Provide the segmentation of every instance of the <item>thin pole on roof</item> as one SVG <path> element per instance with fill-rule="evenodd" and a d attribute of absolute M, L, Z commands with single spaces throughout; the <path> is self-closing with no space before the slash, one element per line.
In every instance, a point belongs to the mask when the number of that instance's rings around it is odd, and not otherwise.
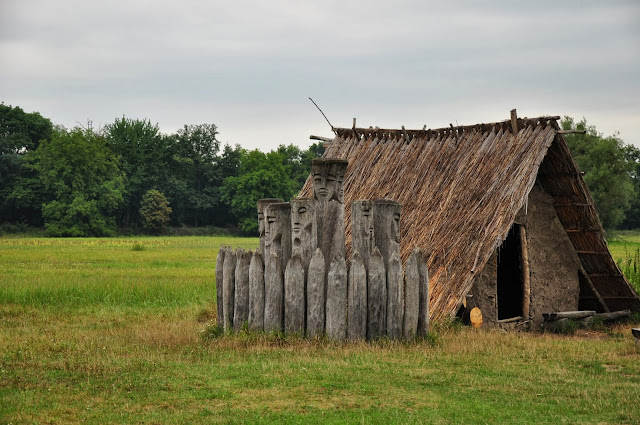
<path fill-rule="evenodd" d="M 330 126 L 332 131 L 337 135 L 337 133 L 334 127 L 330 122 L 324 113 L 316 103 L 310 96 L 309 99 L 316 107 L 321 113 L 327 122 Z"/>

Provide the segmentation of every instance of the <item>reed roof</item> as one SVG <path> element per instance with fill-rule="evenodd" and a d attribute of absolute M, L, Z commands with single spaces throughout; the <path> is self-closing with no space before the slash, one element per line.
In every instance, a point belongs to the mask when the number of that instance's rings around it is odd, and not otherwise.
<path fill-rule="evenodd" d="M 327 148 L 324 157 L 348 159 L 349 163 L 344 181 L 347 256 L 351 250 L 351 202 L 360 199 L 391 199 L 403 204 L 401 220 L 401 254 L 404 262 L 414 247 L 418 246 L 429 255 L 428 261 L 430 277 L 430 314 L 434 320 L 455 314 L 466 294 L 470 291 L 474 277 L 484 266 L 493 252 L 502 244 L 518 212 L 525 206 L 530 192 L 537 180 L 552 197 L 559 218 L 575 248 L 585 271 L 611 311 L 627 308 L 639 308 L 640 301 L 618 268 L 609 251 L 593 200 L 571 155 L 557 124 L 558 117 L 541 117 L 533 119 L 517 119 L 517 131 L 512 121 L 430 130 L 392 130 L 373 128 L 335 128 L 336 136 Z M 311 196 L 312 184 L 309 178 L 299 195 Z"/>

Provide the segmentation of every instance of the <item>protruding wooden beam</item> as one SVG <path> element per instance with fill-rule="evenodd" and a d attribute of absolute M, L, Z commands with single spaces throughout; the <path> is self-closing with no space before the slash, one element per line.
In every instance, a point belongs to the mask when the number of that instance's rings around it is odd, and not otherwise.
<path fill-rule="evenodd" d="M 319 136 L 311 135 L 308 137 L 312 140 L 317 140 L 322 141 L 326 143 L 331 143 L 333 140 L 333 138 Z"/>
<path fill-rule="evenodd" d="M 514 135 L 518 133 L 518 129 L 517 116 L 516 109 L 513 109 L 510 111 L 511 115 L 511 123 L 512 131 Z"/>
<path fill-rule="evenodd" d="M 559 130 L 558 132 L 557 130 L 557 134 L 565 135 L 576 134 L 586 134 L 586 130 Z"/>

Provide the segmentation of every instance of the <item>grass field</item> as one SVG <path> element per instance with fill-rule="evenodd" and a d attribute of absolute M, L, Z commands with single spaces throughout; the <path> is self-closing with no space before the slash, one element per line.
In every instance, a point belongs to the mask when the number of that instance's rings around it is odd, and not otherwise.
<path fill-rule="evenodd" d="M 215 339 L 202 338 L 214 299 L 214 265 L 218 248 L 222 244 L 247 247 L 257 246 L 257 239 L 203 237 L 161 238 L 66 239 L 0 238 L 0 423 L 234 423 L 257 422 L 319 423 L 562 423 L 599 424 L 640 423 L 640 354 L 635 350 L 628 324 L 601 332 L 580 332 L 573 336 L 476 330 L 441 324 L 428 341 L 409 343 L 342 344 L 246 334 Z M 640 247 L 640 238 L 610 243 L 617 257 Z"/>

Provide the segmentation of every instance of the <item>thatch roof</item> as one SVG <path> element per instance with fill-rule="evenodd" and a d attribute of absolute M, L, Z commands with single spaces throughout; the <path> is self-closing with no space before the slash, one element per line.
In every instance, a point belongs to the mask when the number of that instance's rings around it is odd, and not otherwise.
<path fill-rule="evenodd" d="M 351 250 L 351 230 L 350 205 L 354 200 L 390 198 L 404 205 L 401 221 L 401 254 L 404 262 L 414 247 L 419 246 L 429 255 L 431 317 L 436 319 L 454 314 L 473 284 L 473 279 L 504 240 L 517 214 L 525 204 L 536 179 L 553 198 L 558 216 L 573 244 L 587 274 L 611 311 L 627 308 L 639 308 L 640 301 L 616 265 L 608 249 L 592 198 L 572 158 L 556 121 L 560 117 L 543 117 L 534 119 L 518 119 L 515 133 L 512 121 L 432 130 L 395 130 L 355 128 L 335 128 L 336 135 L 323 156 L 348 159 L 349 163 L 344 181 L 347 253 Z M 300 194 L 309 196 L 313 190 L 309 178 Z"/>

